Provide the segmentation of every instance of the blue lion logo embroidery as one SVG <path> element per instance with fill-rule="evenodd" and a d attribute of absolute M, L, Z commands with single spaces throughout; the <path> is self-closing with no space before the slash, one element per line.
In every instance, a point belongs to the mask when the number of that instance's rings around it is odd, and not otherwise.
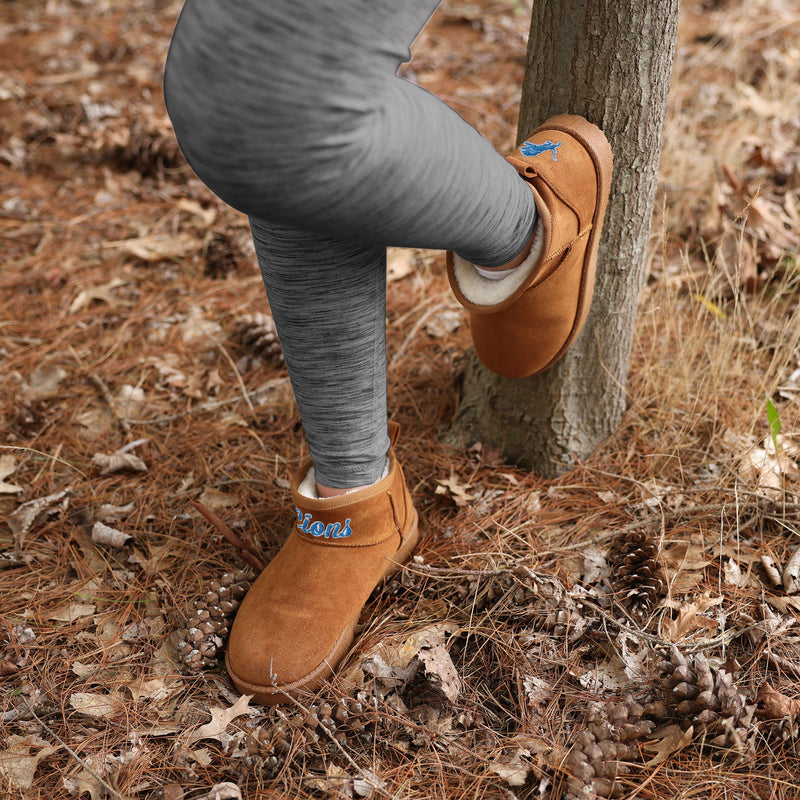
<path fill-rule="evenodd" d="M 343 527 L 339 522 L 331 523 L 326 525 L 320 521 L 314 521 L 310 513 L 304 513 L 298 508 L 296 508 L 298 521 L 296 527 L 302 531 L 315 537 L 334 538 L 344 538 L 349 537 L 352 533 L 350 526 L 350 518 L 346 519 Z"/>
<path fill-rule="evenodd" d="M 537 156 L 547 152 L 552 152 L 552 160 L 557 162 L 557 148 L 561 146 L 562 142 L 557 143 L 546 139 L 545 143 L 539 144 L 528 142 L 523 143 L 520 147 L 520 151 L 523 156 L 530 157 Z"/>

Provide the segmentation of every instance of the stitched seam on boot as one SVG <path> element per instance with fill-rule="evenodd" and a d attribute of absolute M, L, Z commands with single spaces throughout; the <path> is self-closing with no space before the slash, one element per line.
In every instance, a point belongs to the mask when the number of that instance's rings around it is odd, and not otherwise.
<path fill-rule="evenodd" d="M 586 237 L 590 232 L 592 227 L 591 222 L 585 229 L 578 234 L 575 238 L 548 257 L 542 262 L 542 267 L 557 258 L 561 259 L 562 256 L 572 249 L 574 245 Z M 558 264 L 548 275 L 538 282 L 534 281 L 529 288 L 537 287 L 546 283 L 557 271 L 561 264 Z"/>
<path fill-rule="evenodd" d="M 396 507 L 394 498 L 391 490 L 387 490 L 386 494 L 387 494 L 392 511 L 395 527 L 396 532 L 400 535 L 401 542 L 402 544 L 403 538 L 402 527 L 399 521 Z"/>

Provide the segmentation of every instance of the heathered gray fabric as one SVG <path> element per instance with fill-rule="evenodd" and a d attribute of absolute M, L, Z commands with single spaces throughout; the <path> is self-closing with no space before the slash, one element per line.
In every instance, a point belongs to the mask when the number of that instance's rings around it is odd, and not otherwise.
<path fill-rule="evenodd" d="M 384 468 L 386 449 L 385 246 L 452 249 L 474 264 L 491 267 L 509 261 L 527 244 L 537 213 L 529 188 L 485 139 L 435 96 L 395 74 L 398 66 L 409 58 L 409 47 L 439 0 L 188 0 L 178 21 L 168 55 L 164 83 L 166 103 L 180 146 L 199 177 L 224 201 L 249 215 L 260 266 L 320 483 L 343 488 L 376 481 Z"/>

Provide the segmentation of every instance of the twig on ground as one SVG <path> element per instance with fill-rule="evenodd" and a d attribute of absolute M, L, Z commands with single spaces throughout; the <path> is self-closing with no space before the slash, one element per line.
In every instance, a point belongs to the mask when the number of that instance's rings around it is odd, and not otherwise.
<path fill-rule="evenodd" d="M 90 381 L 97 387 L 117 422 L 125 434 L 131 433 L 131 427 L 129 423 L 119 412 L 117 408 L 108 386 L 98 374 L 89 374 Z"/>
<path fill-rule="evenodd" d="M 230 355 L 218 339 L 214 339 L 215 345 L 228 363 L 240 388 L 243 397 L 253 417 L 256 418 L 256 412 L 240 372 L 238 368 Z"/>
<path fill-rule="evenodd" d="M 786 673 L 797 679 L 800 679 L 800 668 L 789 660 L 784 657 L 778 655 L 771 652 L 767 649 L 761 651 L 761 657 L 771 666 L 778 671 Z"/>
<path fill-rule="evenodd" d="M 213 511 L 196 500 L 190 499 L 189 503 L 195 507 L 236 549 L 237 555 L 256 570 L 260 572 L 265 568 L 265 563 L 258 553 L 232 531 L 228 525 Z"/>
<path fill-rule="evenodd" d="M 417 321 L 412 327 L 406 336 L 403 342 L 394 355 L 389 365 L 390 370 L 396 367 L 406 350 L 410 342 L 415 338 L 416 334 L 419 330 L 432 315 L 448 306 L 444 303 L 440 303 L 426 311 Z"/>

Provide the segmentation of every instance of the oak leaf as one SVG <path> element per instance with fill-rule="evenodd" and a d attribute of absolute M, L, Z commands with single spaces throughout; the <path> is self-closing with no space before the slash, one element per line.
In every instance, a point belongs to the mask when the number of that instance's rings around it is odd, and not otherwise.
<path fill-rule="evenodd" d="M 242 695 L 233 706 L 226 708 L 218 707 L 208 709 L 211 716 L 211 721 L 188 733 L 184 742 L 189 746 L 202 739 L 215 739 L 221 742 L 224 737 L 227 727 L 236 717 L 250 713 L 249 703 L 253 695 Z"/>

